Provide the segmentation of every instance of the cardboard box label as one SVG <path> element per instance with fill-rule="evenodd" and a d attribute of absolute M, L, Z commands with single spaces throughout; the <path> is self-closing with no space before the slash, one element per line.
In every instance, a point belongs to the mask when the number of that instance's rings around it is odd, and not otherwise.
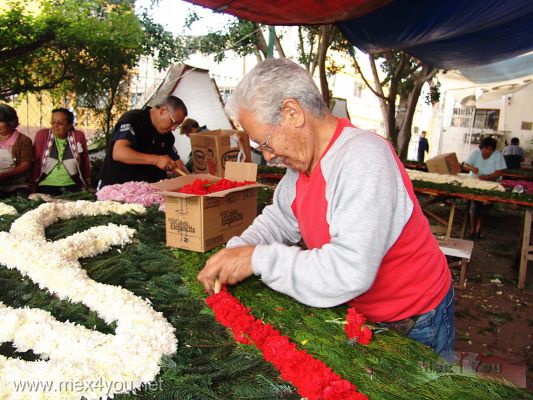
<path fill-rule="evenodd" d="M 263 186 L 257 184 L 235 188 L 205 196 L 201 196 L 178 193 L 177 190 L 197 179 L 205 179 L 211 181 L 216 181 L 220 179 L 210 175 L 189 175 L 167 180 L 163 180 L 152 185 L 161 190 L 165 198 L 166 236 L 168 246 L 190 250 L 204 252 L 226 243 L 231 237 L 239 235 L 252 223 L 257 214 L 257 187 Z M 236 181 L 250 180 L 255 181 L 257 165 L 249 163 L 229 163 L 226 172 L 227 178 Z"/>

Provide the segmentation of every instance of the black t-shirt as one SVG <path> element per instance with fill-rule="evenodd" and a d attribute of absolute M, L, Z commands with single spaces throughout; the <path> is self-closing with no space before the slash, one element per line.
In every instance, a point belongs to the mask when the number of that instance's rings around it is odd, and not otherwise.
<path fill-rule="evenodd" d="M 166 178 L 166 172 L 153 165 L 139 165 L 127 164 L 113 160 L 112 154 L 114 145 L 117 140 L 128 140 L 134 150 L 143 153 L 162 155 L 168 155 L 174 159 L 178 159 L 177 153 L 174 147 L 175 138 L 172 133 L 164 134 L 159 134 L 152 124 L 150 117 L 150 108 L 139 110 L 132 110 L 124 113 L 116 124 L 113 136 L 108 145 L 101 173 L 101 180 L 100 187 L 113 184 L 119 184 L 131 181 L 139 181 L 156 182 L 162 179 Z"/>

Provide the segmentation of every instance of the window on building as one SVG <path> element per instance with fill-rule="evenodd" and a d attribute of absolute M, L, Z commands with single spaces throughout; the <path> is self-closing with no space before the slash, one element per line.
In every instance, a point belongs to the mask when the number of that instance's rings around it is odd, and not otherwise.
<path fill-rule="evenodd" d="M 521 130 L 533 130 L 533 122 L 529 122 L 523 121 L 521 123 Z"/>
<path fill-rule="evenodd" d="M 354 88 L 353 95 L 360 98 L 362 97 L 362 93 L 364 86 L 361 82 L 355 81 L 354 82 Z"/>
<path fill-rule="evenodd" d="M 497 109 L 476 109 L 474 123 L 474 128 L 485 129 L 497 130 L 498 126 L 499 116 L 500 111 Z"/>
<path fill-rule="evenodd" d="M 457 107 L 453 109 L 451 124 L 452 127 L 459 127 L 464 128 L 472 126 L 472 118 L 475 111 L 475 107 Z"/>

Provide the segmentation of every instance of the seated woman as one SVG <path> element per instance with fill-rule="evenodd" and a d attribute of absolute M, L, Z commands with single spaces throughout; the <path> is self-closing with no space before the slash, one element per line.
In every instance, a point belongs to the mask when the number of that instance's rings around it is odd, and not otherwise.
<path fill-rule="evenodd" d="M 495 149 L 497 144 L 495 139 L 488 137 L 482 140 L 478 149 L 471 153 L 463 165 L 463 168 L 468 172 L 472 172 L 478 175 L 479 179 L 484 180 L 496 180 L 507 167 L 504 159 L 501 153 Z M 481 229 L 485 220 L 487 219 L 489 212 L 493 205 L 492 203 L 485 203 L 472 201 L 470 210 L 471 228 L 471 239 L 476 240 L 481 239 Z"/>
<path fill-rule="evenodd" d="M 38 192 L 54 195 L 86 189 L 90 186 L 90 165 L 86 140 L 82 132 L 74 129 L 74 115 L 70 110 L 63 108 L 52 109 L 52 129 L 43 129 L 37 132 L 34 143 L 35 153 L 35 164 L 33 170 L 33 180 L 38 186 Z"/>
<path fill-rule="evenodd" d="M 32 143 L 30 138 L 24 135 L 17 130 L 19 123 L 18 117 L 16 112 L 13 108 L 6 104 L 0 104 L 0 197 L 4 198 L 17 193 L 28 195 L 30 191 L 29 182 L 29 174 L 34 158 Z"/>

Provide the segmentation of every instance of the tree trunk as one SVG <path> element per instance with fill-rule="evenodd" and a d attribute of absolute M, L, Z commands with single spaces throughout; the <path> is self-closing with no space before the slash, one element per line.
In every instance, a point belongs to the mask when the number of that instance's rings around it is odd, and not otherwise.
<path fill-rule="evenodd" d="M 398 86 L 398 82 L 391 80 L 389 88 L 388 98 L 386 102 L 387 107 L 386 112 L 387 112 L 384 117 L 385 125 L 387 129 L 386 131 L 387 137 L 391 142 L 395 150 L 398 151 L 398 138 L 399 128 L 396 124 L 396 99 Z"/>
<path fill-rule="evenodd" d="M 327 106 L 329 104 L 330 96 L 326 73 L 326 59 L 327 51 L 331 43 L 333 36 L 333 29 L 332 25 L 321 25 L 320 28 L 320 40 L 318 52 L 319 77 L 322 96 Z"/>
<path fill-rule="evenodd" d="M 256 34 L 255 34 L 257 41 L 257 48 L 259 52 L 263 57 L 263 59 L 267 59 L 267 50 L 268 46 L 263 34 L 261 27 L 258 23 L 255 23 L 256 30 Z"/>
<path fill-rule="evenodd" d="M 384 95 L 383 87 L 380 81 L 375 62 L 374 56 L 369 53 L 369 60 L 373 76 L 375 92 L 377 93 L 383 120 L 385 134 L 389 137 L 389 132 L 391 131 L 389 118 L 388 117 L 389 113 L 388 106 L 388 98 L 385 98 Z"/>
<path fill-rule="evenodd" d="M 406 160 L 407 158 L 408 148 L 411 137 L 412 124 L 416 108 L 421 92 L 421 90 L 425 81 L 416 80 L 414 86 L 408 97 L 407 107 L 405 113 L 405 118 L 401 127 L 398 140 L 399 144 L 399 152 L 398 152 L 400 160 Z"/>
<path fill-rule="evenodd" d="M 283 48 L 277 33 L 275 35 L 275 39 L 274 44 L 276 49 L 278 53 L 281 58 L 286 58 L 286 56 Z"/>
<path fill-rule="evenodd" d="M 404 93 L 402 92 L 399 97 L 399 102 L 398 107 L 396 113 L 396 127 L 402 127 L 406 118 L 407 111 L 409 100 L 409 93 Z"/>

